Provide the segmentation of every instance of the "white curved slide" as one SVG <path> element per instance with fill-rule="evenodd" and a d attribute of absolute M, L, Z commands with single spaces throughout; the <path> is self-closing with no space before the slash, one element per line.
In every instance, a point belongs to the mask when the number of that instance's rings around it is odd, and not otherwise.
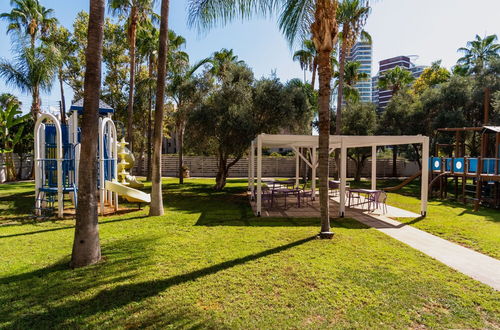
<path fill-rule="evenodd" d="M 141 191 L 124 185 L 117 182 L 106 181 L 106 189 L 116 193 L 122 196 L 130 202 L 143 203 L 151 203 L 151 198 L 150 194 L 145 193 Z"/>

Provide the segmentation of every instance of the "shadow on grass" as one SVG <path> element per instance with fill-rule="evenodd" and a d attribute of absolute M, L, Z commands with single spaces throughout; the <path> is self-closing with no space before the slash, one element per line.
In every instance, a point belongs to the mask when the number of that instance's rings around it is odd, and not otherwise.
<path fill-rule="evenodd" d="M 43 233 L 58 231 L 70 229 L 74 229 L 74 226 L 67 226 L 63 227 L 46 229 L 35 231 L 19 233 L 7 235 L 0 235 L 0 239 L 5 238 L 23 236 L 33 235 Z M 110 223 L 120 222 L 140 219 L 149 217 L 146 215 L 139 215 L 141 216 L 136 216 L 125 218 L 121 218 L 109 220 L 100 220 L 99 223 L 100 226 L 103 225 Z"/>
<path fill-rule="evenodd" d="M 220 263 L 186 273 L 163 279 L 124 284 L 101 290 L 90 298 L 73 299 L 60 304 L 60 300 L 88 289 L 111 283 L 119 283 L 134 277 L 133 272 L 141 267 L 147 266 L 148 260 L 140 260 L 136 255 L 153 243 L 149 241 L 132 241 L 128 240 L 103 248 L 103 254 L 107 255 L 109 261 L 86 269 L 69 270 L 61 263 L 36 271 L 4 278 L 1 282 L 13 285 L 18 290 L 10 290 L 6 288 L 0 291 L 0 305 L 4 309 L 3 316 L 10 321 L 9 328 L 43 327 L 47 326 L 54 327 L 68 326 L 73 322 L 72 317 L 81 322 L 86 318 L 120 308 L 133 302 L 136 303 L 159 294 L 170 287 L 195 280 L 210 275 L 299 246 L 313 240 L 316 236 L 312 236 L 260 252 Z M 43 308 L 33 308 L 33 306 L 25 306 L 26 311 L 8 305 L 11 300 L 20 297 L 32 297 L 22 301 L 28 304 L 35 297 L 37 301 L 42 301 Z M 51 286 L 57 287 L 58 292 L 49 292 L 43 297 L 45 289 L 38 281 L 45 282 L 50 281 Z M 119 274 L 118 278 L 111 275 Z M 98 317 L 101 322 L 103 317 Z M 34 290 L 29 289 L 34 286 Z"/>

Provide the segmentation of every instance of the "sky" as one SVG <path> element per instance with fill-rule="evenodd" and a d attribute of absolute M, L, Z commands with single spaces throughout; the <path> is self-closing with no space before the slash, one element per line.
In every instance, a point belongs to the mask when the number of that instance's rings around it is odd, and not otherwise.
<path fill-rule="evenodd" d="M 372 10 L 365 28 L 371 35 L 373 40 L 373 76 L 377 73 L 379 60 L 401 55 L 417 55 L 416 65 L 430 65 L 433 61 L 442 60 L 443 65 L 449 68 L 455 64 L 460 55 L 456 50 L 463 46 L 477 34 L 482 36 L 492 34 L 500 35 L 500 0 L 371 0 Z M 192 62 L 199 60 L 222 48 L 233 49 L 236 55 L 252 68 L 256 77 L 268 76 L 273 72 L 284 81 L 294 78 L 302 78 L 303 74 L 298 63 L 292 60 L 293 53 L 277 27 L 276 18 L 256 18 L 243 22 L 238 20 L 222 28 L 217 28 L 203 34 L 187 27 L 187 0 L 171 0 L 169 22 L 170 28 L 187 39 L 186 49 Z M 45 7 L 54 9 L 60 23 L 70 29 L 77 13 L 82 10 L 88 11 L 89 0 L 39 0 Z M 6 22 L 0 22 L 0 58 L 11 59 L 10 37 L 6 35 Z M 25 109 L 29 108 L 31 97 L 8 86 L 0 79 L 0 92 L 10 92 L 20 97 Z M 57 81 L 51 93 L 42 96 L 42 106 L 56 106 L 60 96 Z M 0 12 L 10 11 L 9 0 L 0 0 Z M 73 94 L 70 88 L 65 87 L 66 100 L 71 100 Z M 159 0 L 156 11 L 159 12 Z"/>

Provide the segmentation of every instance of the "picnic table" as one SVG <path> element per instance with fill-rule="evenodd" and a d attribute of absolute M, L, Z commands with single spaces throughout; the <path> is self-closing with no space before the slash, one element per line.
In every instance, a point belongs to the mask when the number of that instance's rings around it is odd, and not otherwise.
<path fill-rule="evenodd" d="M 358 188 L 352 188 L 354 189 L 349 189 L 347 190 L 348 200 L 348 207 L 354 206 L 363 205 L 367 204 L 369 209 L 371 203 L 375 207 L 376 203 L 375 203 L 378 199 L 378 195 L 383 191 L 381 190 L 377 190 Z M 354 204 L 352 204 L 351 200 L 356 199 L 360 200 L 360 195 L 365 195 L 366 197 L 364 201 L 359 201 L 358 203 Z"/>

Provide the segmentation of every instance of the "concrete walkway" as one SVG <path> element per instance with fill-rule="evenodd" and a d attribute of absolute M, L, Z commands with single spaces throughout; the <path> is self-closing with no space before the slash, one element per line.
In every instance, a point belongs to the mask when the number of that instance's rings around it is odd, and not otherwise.
<path fill-rule="evenodd" d="M 494 288 L 495 290 L 500 291 L 500 260 L 488 256 L 451 242 L 408 225 L 406 225 L 380 214 L 361 212 L 358 210 L 348 210 L 346 216 L 353 218 L 390 236 L 422 252 L 456 270 Z"/>
<path fill-rule="evenodd" d="M 406 217 L 416 219 L 421 215 L 387 205 L 387 213 L 382 214 L 380 209 L 370 212 L 363 210 L 361 206 L 346 208 L 346 217 L 353 218 L 390 236 L 418 250 L 456 270 L 494 288 L 495 290 L 500 291 L 500 260 L 498 260 L 467 248 L 392 219 Z M 295 205 L 296 201 L 292 196 L 288 201 L 287 207 L 284 207 L 284 200 L 279 198 L 272 209 L 267 203 L 263 204 L 262 217 L 319 217 L 319 199 L 307 203 L 299 208 Z M 336 212 L 338 208 L 338 196 L 330 198 L 331 212 Z M 251 201 L 252 209 L 256 212 L 255 202 Z"/>

